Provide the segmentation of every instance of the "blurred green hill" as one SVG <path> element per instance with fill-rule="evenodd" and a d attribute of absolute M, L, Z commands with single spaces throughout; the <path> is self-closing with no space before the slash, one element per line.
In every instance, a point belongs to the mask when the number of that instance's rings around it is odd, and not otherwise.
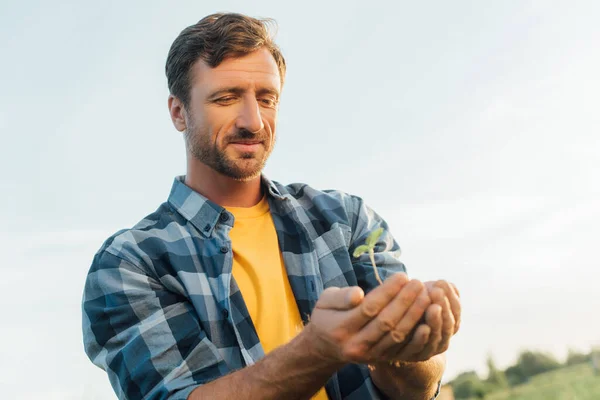
<path fill-rule="evenodd" d="M 483 397 L 487 400 L 600 400 L 600 376 L 594 375 L 592 367 L 589 363 L 582 364 L 564 367 L 559 369 L 537 375 L 529 379 L 527 383 L 521 384 L 514 387 L 491 393 Z"/>
<path fill-rule="evenodd" d="M 490 400 L 600 400 L 600 351 L 596 349 L 588 354 L 583 354 L 571 351 L 565 363 L 559 363 L 550 354 L 534 351 L 523 351 L 519 356 L 515 364 L 502 371 L 497 369 L 491 356 L 487 359 L 488 371 L 487 379 L 481 379 L 475 371 L 468 371 L 459 375 L 449 383 L 457 400 L 477 400 L 481 399 Z M 596 369 L 592 366 L 595 361 Z"/>

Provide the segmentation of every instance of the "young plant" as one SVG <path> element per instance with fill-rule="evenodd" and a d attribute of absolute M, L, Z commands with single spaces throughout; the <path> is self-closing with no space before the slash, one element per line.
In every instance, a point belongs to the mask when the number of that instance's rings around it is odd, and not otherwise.
<path fill-rule="evenodd" d="M 365 244 L 358 246 L 352 255 L 356 258 L 365 253 L 368 252 L 375 275 L 376 278 L 380 285 L 382 281 L 378 273 L 377 267 L 375 263 L 374 254 L 374 249 L 375 245 L 385 229 L 379 228 L 370 233 L 365 242 Z"/>
<path fill-rule="evenodd" d="M 379 228 L 370 233 L 366 240 L 365 239 L 365 244 L 358 246 L 352 255 L 356 258 L 368 251 L 375 276 L 380 285 L 383 283 L 380 277 L 375 263 L 374 256 L 374 249 L 375 245 L 385 229 Z M 397 367 L 401 367 L 401 361 L 389 361 L 389 365 Z M 377 368 L 373 365 L 369 364 L 368 367 L 372 372 Z M 417 326 L 414 327 L 410 335 L 412 337 Z"/>

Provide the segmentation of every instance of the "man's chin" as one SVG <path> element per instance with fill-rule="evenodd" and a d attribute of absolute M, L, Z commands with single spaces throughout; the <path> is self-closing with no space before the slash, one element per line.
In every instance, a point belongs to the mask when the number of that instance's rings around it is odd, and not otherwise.
<path fill-rule="evenodd" d="M 260 176 L 260 173 L 255 175 L 249 176 L 241 176 L 232 177 L 235 181 L 242 182 L 249 182 L 254 180 Z"/>
<path fill-rule="evenodd" d="M 247 170 L 242 171 L 236 170 L 238 171 L 227 171 L 226 175 L 231 178 L 237 181 L 242 182 L 247 182 L 255 179 L 260 176 L 262 171 L 261 170 L 255 171 L 256 170 L 250 171 L 245 171 Z"/>
<path fill-rule="evenodd" d="M 223 175 L 241 182 L 249 181 L 259 177 L 266 163 L 261 159 L 256 157 L 256 154 L 248 153 L 249 157 L 244 157 L 244 155 L 237 155 L 237 157 L 222 157 L 209 164 L 213 169 Z"/>
<path fill-rule="evenodd" d="M 253 180 L 260 176 L 264 165 L 253 165 L 251 166 L 242 167 L 238 166 L 228 169 L 225 174 L 230 177 L 238 181 L 244 182 Z"/>

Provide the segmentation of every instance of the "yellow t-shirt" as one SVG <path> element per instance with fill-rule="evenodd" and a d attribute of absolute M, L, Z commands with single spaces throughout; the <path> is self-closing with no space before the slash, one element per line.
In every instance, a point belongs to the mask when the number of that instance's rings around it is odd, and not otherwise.
<path fill-rule="evenodd" d="M 235 217 L 234 226 L 230 232 L 233 254 L 233 275 L 239 287 L 266 355 L 275 348 L 288 342 L 302 330 L 303 324 L 291 289 L 278 243 L 277 235 L 265 196 L 258 204 L 250 208 L 226 207 Z M 312 399 L 327 400 L 328 397 L 323 387 Z"/>

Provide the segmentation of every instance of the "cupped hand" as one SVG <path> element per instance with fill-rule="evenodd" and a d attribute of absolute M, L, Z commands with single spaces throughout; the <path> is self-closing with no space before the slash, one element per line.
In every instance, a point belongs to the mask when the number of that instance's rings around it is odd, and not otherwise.
<path fill-rule="evenodd" d="M 436 355 L 444 352 L 448 349 L 451 337 L 458 331 L 460 325 L 461 311 L 460 297 L 458 290 L 454 285 L 443 280 L 429 282 L 425 282 L 425 286 L 432 303 L 427 309 L 424 324 L 418 326 L 412 339 L 397 355 L 396 362 L 409 361 L 425 361 Z"/>
<path fill-rule="evenodd" d="M 413 343 L 423 339 L 423 334 L 428 340 L 430 327 L 422 324 L 414 331 L 415 327 L 432 303 L 427 288 L 419 280 L 409 280 L 405 274 L 399 273 L 387 278 L 384 283 L 371 291 L 366 297 L 359 287 L 337 288 L 328 288 L 323 292 L 316 305 L 305 331 L 311 338 L 310 342 L 317 356 L 335 362 L 369 363 L 396 360 L 406 354 L 414 354 L 416 347 Z M 407 353 L 402 351 L 412 345 Z"/>

